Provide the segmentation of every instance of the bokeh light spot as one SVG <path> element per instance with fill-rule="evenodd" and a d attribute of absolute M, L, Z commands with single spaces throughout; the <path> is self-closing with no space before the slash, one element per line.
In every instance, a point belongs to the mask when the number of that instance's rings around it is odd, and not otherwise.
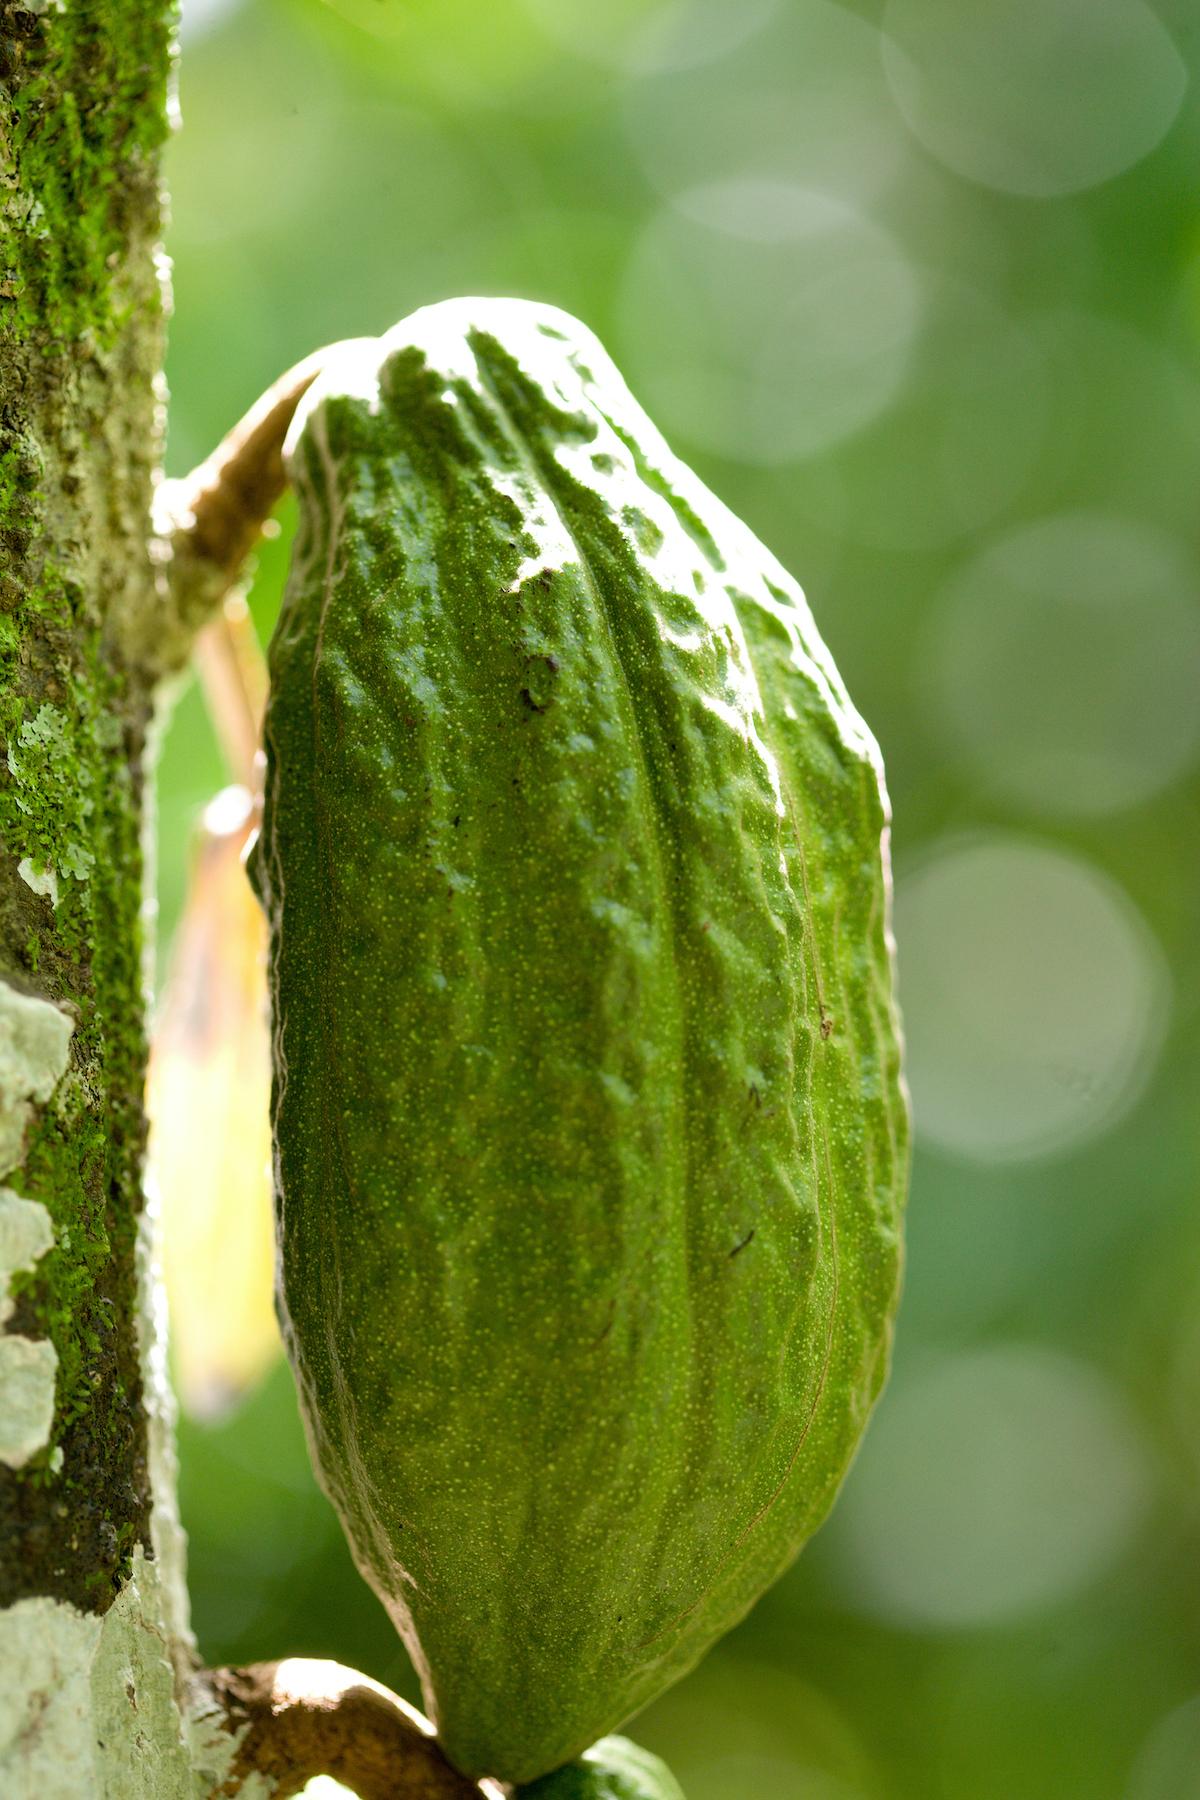
<path fill-rule="evenodd" d="M 637 73 L 690 69 L 721 62 L 760 33 L 781 12 L 783 0 L 744 0 L 736 7 L 730 7 L 727 0 L 676 0 L 675 4 L 661 6 L 634 40 L 628 61 Z M 558 0 L 541 0 L 541 4 L 553 4 L 558 9 Z"/>
<path fill-rule="evenodd" d="M 742 1656 L 727 1644 L 712 1653 L 686 1681 L 659 1697 L 634 1726 L 632 1734 L 666 1760 L 690 1800 L 744 1800 L 752 1794 L 779 1800 L 874 1800 L 880 1789 L 871 1760 L 848 1718 L 827 1693 L 798 1677 L 793 1669 Z"/>
<path fill-rule="evenodd" d="M 1103 1375 L 1083 1362 L 1037 1346 L 1016 1344 L 932 1360 L 896 1382 L 872 1430 L 831 1527 L 836 1566 L 846 1587 L 865 1610 L 916 1628 L 969 1628 L 1007 1623 L 1064 1601 L 1104 1573 L 1126 1547 L 1144 1517 L 1151 1485 L 1145 1453 L 1123 1401 Z"/>
<path fill-rule="evenodd" d="M 883 19 L 883 63 L 896 104 L 923 146 L 956 173 L 1006 192 L 1041 197 L 1069 194 L 1107 180 L 1139 161 L 1160 141 L 1179 109 L 1187 84 L 1186 68 L 1174 44 L 1151 8 L 1140 0 L 990 0 L 984 5 L 962 6 L 958 0 L 889 0 Z"/>
<path fill-rule="evenodd" d="M 893 184 L 905 161 L 910 140 L 890 101 L 880 61 L 877 29 L 839 5 L 809 0 L 801 7 L 728 6 L 727 0 L 716 1 L 726 23 L 753 18 L 757 28 L 734 46 L 725 32 L 721 59 L 698 55 L 696 48 L 715 41 L 689 26 L 657 34 L 624 98 L 625 128 L 650 182 L 668 199 L 690 186 L 717 180 L 762 179 L 871 199 Z"/>
<path fill-rule="evenodd" d="M 1013 836 L 999 834 L 946 841 L 898 882 L 896 932 L 916 1131 L 931 1143 L 968 1157 L 991 1161 L 1038 1156 L 1081 1141 L 1110 1125 L 1147 1079 L 1160 1046 L 1168 981 L 1158 947 L 1127 896 L 1099 870 L 1065 851 Z"/>
<path fill-rule="evenodd" d="M 761 29 L 780 8 L 781 0 L 746 0 L 735 9 L 724 0 L 602 0 L 521 0 L 525 11 L 565 49 L 588 60 L 615 67 L 636 69 L 693 67 L 723 58 Z"/>
<path fill-rule="evenodd" d="M 834 197 L 778 182 L 730 181 L 690 190 L 653 219 L 633 253 L 625 278 L 620 307 L 620 346 L 634 386 L 663 427 L 699 447 L 746 462 L 770 464 L 814 454 L 861 428 L 887 405 L 901 383 L 921 313 L 918 279 L 894 238 L 862 213 Z"/>
<path fill-rule="evenodd" d="M 811 469 L 797 486 L 796 502 L 809 515 L 835 519 L 840 536 L 891 549 L 928 549 L 975 531 L 1009 502 L 1027 477 L 1040 448 L 1046 423 L 1045 361 L 1034 340 L 981 289 L 941 275 L 928 280 L 925 315 L 901 392 L 875 423 Z M 836 512 L 838 485 L 852 493 L 854 505 Z"/>
<path fill-rule="evenodd" d="M 1150 336 L 1119 319 L 1062 305 L 1030 318 L 1028 328 L 1046 361 L 1051 415 L 1040 467 L 1034 473 L 1039 492 L 1063 497 L 1058 502 L 1094 506 L 1099 498 L 1111 509 L 1192 533 L 1195 521 L 1195 499 L 1200 483 L 1200 385 L 1194 365 L 1182 359 L 1174 343 Z"/>
<path fill-rule="evenodd" d="M 991 786 L 1035 812 L 1053 816 L 1100 815 L 1142 802 L 1184 769 L 1200 749 L 1200 575 L 1187 544 L 1154 526 L 1097 512 L 1073 512 L 1021 527 L 986 547 L 951 580 L 926 653 L 941 709 L 957 746 L 970 756 Z"/>

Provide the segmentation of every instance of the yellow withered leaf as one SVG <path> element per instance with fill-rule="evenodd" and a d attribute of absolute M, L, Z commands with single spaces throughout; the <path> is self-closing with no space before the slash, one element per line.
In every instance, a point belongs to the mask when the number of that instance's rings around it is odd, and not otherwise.
<path fill-rule="evenodd" d="M 183 1405 L 195 1415 L 211 1415 L 237 1400 L 264 1375 L 281 1351 L 273 1301 L 274 1253 L 271 1205 L 269 1101 L 270 1063 L 265 991 L 265 922 L 246 878 L 241 859 L 254 822 L 251 796 L 244 787 L 226 788 L 207 809 L 153 1041 L 149 1074 L 150 1166 L 161 1197 L 163 1263 L 169 1307 L 172 1362 Z"/>

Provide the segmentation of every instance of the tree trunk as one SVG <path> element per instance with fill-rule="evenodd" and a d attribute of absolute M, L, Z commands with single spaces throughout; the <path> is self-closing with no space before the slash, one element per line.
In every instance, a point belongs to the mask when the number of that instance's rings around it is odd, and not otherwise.
<path fill-rule="evenodd" d="M 0 1607 L 0 1790 L 11 1800 L 199 1796 L 225 1780 L 236 1746 L 194 1687 L 174 1489 L 169 1409 L 142 1207 L 144 1030 L 143 837 L 153 677 L 137 647 L 152 641 L 163 594 L 148 527 L 152 475 L 160 454 L 164 299 L 156 251 L 160 231 L 159 152 L 166 134 L 171 10 L 165 0 L 0 0 L 0 960 Z M 244 1794 L 272 1791 L 255 1775 Z"/>

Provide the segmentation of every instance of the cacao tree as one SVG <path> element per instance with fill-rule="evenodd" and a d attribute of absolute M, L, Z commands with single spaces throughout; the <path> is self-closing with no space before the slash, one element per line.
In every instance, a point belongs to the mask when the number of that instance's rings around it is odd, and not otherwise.
<path fill-rule="evenodd" d="M 499 1795 L 485 1751 L 462 1751 L 463 1775 L 446 1761 L 426 1722 L 372 1681 L 331 1664 L 300 1662 L 202 1670 L 189 1631 L 153 1233 L 143 1200 L 147 783 L 163 692 L 244 559 L 283 482 L 282 432 L 325 357 L 291 372 L 183 489 L 153 493 L 161 448 L 164 301 L 159 170 L 172 57 L 170 9 L 156 0 L 69 0 L 60 8 L 4 5 L 0 13 L 0 123 L 5 215 L 0 275 L 0 1174 L 0 1581 L 0 1773 L 11 1796 L 285 1796 L 327 1771 L 368 1797 Z M 781 931 L 771 882 L 795 902 L 795 1010 L 807 1013 L 797 1095 L 779 1101 L 765 1076 L 743 1082 L 765 1168 L 792 1153 L 826 1160 L 813 1179 L 832 1210 L 812 1227 L 829 1251 L 771 1238 L 773 1256 L 817 1256 L 811 1296 L 830 1325 L 785 1406 L 794 1449 L 765 1426 L 780 1473 L 738 1500 L 736 1547 L 774 1506 L 817 1419 L 809 1453 L 821 1471 L 791 1527 L 756 1548 L 748 1570 L 670 1545 L 716 1592 L 714 1617 L 652 1676 L 623 1675 L 611 1700 L 578 1706 L 584 1724 L 615 1724 L 740 1614 L 822 1516 L 882 1377 L 897 1275 L 896 1216 L 904 1174 L 904 1123 L 888 991 L 881 797 L 870 747 L 772 564 L 745 577 L 763 591 L 726 607 L 712 655 L 759 631 L 759 674 L 779 742 L 795 724 L 781 652 L 809 656 L 823 711 L 795 725 L 813 739 L 781 754 L 786 780 L 758 801 L 780 838 L 740 895 L 712 887 L 712 920 L 693 920 L 713 1007 L 730 979 L 748 980 L 737 935 Z M 539 1760 L 513 1763 L 538 1794 L 668 1800 L 678 1790 L 652 1757 L 609 1739 L 557 1773 L 551 1765 L 585 1749 L 555 1697 Z M 831 783 L 843 749 L 853 778 L 840 803 L 864 808 L 860 868 L 819 867 L 811 891 L 804 853 L 821 842 L 790 810 L 789 768 Z M 667 494 L 681 542 L 701 542 L 712 570 L 725 571 L 730 543 L 673 493 L 614 415 L 610 435 L 631 453 L 645 507 L 620 514 L 639 558 L 657 555 L 663 533 L 645 496 Z M 561 510 L 580 564 L 536 544 L 547 567 L 533 573 L 568 616 L 615 540 L 606 524 L 589 548 L 586 489 Z M 452 427 L 410 405 L 390 450 L 413 474 L 414 508 L 464 481 L 438 463 Z M 385 1592 L 378 1533 L 341 1479 L 374 1451 L 337 1442 L 322 1467 L 367 1572 Z M 673 869 L 655 875 L 677 924 L 704 883 L 705 844 L 677 830 Z M 289 857 L 278 753 L 259 879 L 278 935 L 281 863 Z M 748 1455 L 746 1429 L 728 1411 L 716 1345 L 688 1429 L 710 1440 L 704 1407 L 725 1412 L 720 1458 Z M 689 1094 L 692 1170 L 714 1156 L 745 1158 L 743 1117 L 710 1130 L 700 1089 Z M 448 525 L 447 591 L 460 561 L 476 585 L 488 578 L 477 495 Z M 377 454 L 345 412 L 340 426 L 354 505 L 379 505 Z M 528 646 L 517 701 L 531 722 L 547 710 L 562 646 Z M 470 1643 L 454 1622 L 455 1743 L 472 1747 Z M 500 348 L 483 433 L 530 399 Z M 334 1442 L 321 1371 L 303 1346 L 297 1353 L 315 1441 Z M 826 993 L 815 944 L 849 920 L 854 943 Z M 810 1105 L 809 1090 L 828 1094 L 833 1126 L 787 1141 L 787 1120 Z M 276 752 L 295 725 L 285 643 L 277 662 Z M 660 831 L 670 809 L 653 745 L 639 745 Z M 517 420 L 509 465 L 559 425 Z M 740 998 L 745 1018 L 772 1004 L 765 963 Z M 304 445 L 313 521 L 334 495 Z M 717 1089 L 696 1015 L 689 1077 Z M 778 1285 L 749 1303 L 743 1333 L 788 1299 Z M 835 1197 L 848 1182 L 855 1193 L 839 1263 Z M 723 1503 L 717 1476 L 690 1494 L 697 1518 Z M 505 1655 L 514 1621 L 503 1619 L 504 1642 L 478 1645 L 476 1674 Z M 624 682 L 649 645 L 629 639 L 615 654 Z M 509 584 L 525 581 L 519 529 L 506 549 Z M 362 555 L 387 552 L 371 519 L 359 517 Z M 615 1165 L 659 1154 L 648 1139 L 613 1151 Z M 638 1630 L 673 1631 L 660 1598 Z M 757 704 L 748 704 L 738 744 L 753 742 Z M 290 1168 L 287 1114 L 280 1108 L 281 1168 Z M 304 1314 L 301 1279 L 287 1295 L 294 1323 Z M 740 1255 L 759 1229 L 752 1221 L 725 1254 Z M 488 1702 L 500 1712 L 513 1701 L 501 1683 Z M 701 705 L 721 715 L 716 678 Z M 568 1662 L 573 1651 L 560 1634 L 549 1653 Z"/>

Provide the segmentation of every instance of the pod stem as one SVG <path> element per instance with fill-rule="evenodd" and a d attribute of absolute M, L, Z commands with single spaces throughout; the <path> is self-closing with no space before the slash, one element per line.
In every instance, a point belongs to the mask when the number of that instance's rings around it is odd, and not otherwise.
<path fill-rule="evenodd" d="M 364 1800 L 505 1800 L 508 1790 L 491 1781 L 475 1782 L 456 1771 L 440 1753 L 431 1723 L 398 1696 L 363 1675 L 334 1662 L 290 1657 L 282 1661 L 204 1671 L 198 1680 L 239 1738 L 233 1766 L 211 1800 L 236 1795 L 253 1774 L 265 1777 L 276 1800 L 301 1793 L 311 1778 L 324 1773 L 344 1783 Z"/>
<path fill-rule="evenodd" d="M 153 525 L 162 575 L 162 607 L 145 628 L 142 641 L 125 644 L 126 658 L 159 677 L 184 666 L 197 634 L 238 580 L 272 510 L 288 486 L 282 453 L 285 436 L 300 400 L 334 355 L 358 340 L 346 340 L 315 351 L 281 375 L 230 430 L 212 454 L 181 479 L 161 480 L 155 492 Z"/>

